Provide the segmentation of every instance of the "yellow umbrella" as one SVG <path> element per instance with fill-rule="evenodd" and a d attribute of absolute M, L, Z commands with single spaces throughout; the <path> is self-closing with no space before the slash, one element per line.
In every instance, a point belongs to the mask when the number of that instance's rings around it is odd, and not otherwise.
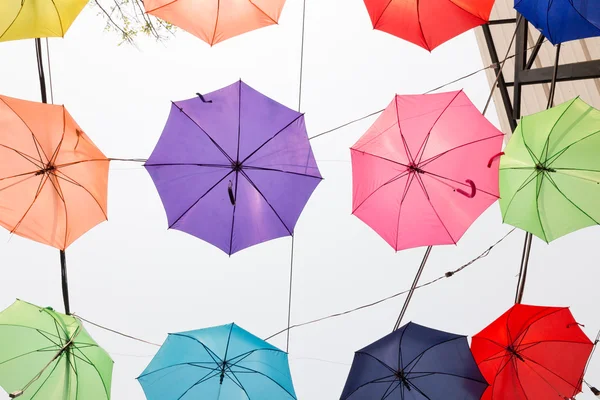
<path fill-rule="evenodd" d="M 24 39 L 54 37 L 63 37 L 75 19 L 89 1 L 87 0 L 0 0 L 0 41 L 7 41 Z"/>

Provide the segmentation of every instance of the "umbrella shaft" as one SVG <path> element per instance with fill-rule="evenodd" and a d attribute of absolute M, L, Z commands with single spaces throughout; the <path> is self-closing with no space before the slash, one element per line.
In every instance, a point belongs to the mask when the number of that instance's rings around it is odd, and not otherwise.
<path fill-rule="evenodd" d="M 428 246 L 420 266 L 415 277 L 412 285 L 399 316 L 394 327 L 394 331 L 399 328 L 402 320 L 407 309 L 413 294 L 417 287 L 419 280 L 432 249 L 432 246 Z"/>
<path fill-rule="evenodd" d="M 515 304 L 519 304 L 521 303 L 524 292 L 527 275 L 528 263 L 530 254 L 532 239 L 532 234 L 527 231 L 525 238 L 524 246 L 523 251 L 517 292 L 515 300 Z"/>
<path fill-rule="evenodd" d="M 70 315 L 69 293 L 68 288 L 67 270 L 66 261 L 66 255 L 64 250 L 60 250 L 61 272 L 62 292 L 65 311 L 65 314 Z"/>

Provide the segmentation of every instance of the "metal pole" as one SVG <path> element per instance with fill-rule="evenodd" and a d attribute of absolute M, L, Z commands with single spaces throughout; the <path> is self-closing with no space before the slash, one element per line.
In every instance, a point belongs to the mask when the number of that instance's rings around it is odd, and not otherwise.
<path fill-rule="evenodd" d="M 429 256 L 433 246 L 428 246 L 420 266 L 418 270 L 406 299 L 399 316 L 394 327 L 394 331 L 399 328 L 405 313 L 416 288 L 419 280 Z"/>
<path fill-rule="evenodd" d="M 520 276 L 515 300 L 515 304 L 521 304 L 524 292 L 527 274 L 528 265 L 533 235 L 528 232 L 525 238 L 524 246 L 521 263 Z M 561 44 L 556 45 L 556 53 L 553 74 L 550 90 L 548 98 L 547 109 L 551 108 L 553 104 L 556 86 L 556 81 L 559 62 Z"/>
<path fill-rule="evenodd" d="M 37 38 L 35 41 L 36 55 L 37 59 L 40 87 L 42 102 L 47 104 L 47 92 L 43 61 L 41 39 Z M 66 257 L 64 250 L 60 250 L 61 274 L 62 292 L 65 311 L 66 314 L 70 314 L 70 310 L 68 286 L 67 274 Z"/>

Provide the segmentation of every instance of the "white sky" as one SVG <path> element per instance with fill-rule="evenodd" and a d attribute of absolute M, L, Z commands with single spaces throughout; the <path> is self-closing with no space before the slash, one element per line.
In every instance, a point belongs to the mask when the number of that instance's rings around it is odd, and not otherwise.
<path fill-rule="evenodd" d="M 88 319 L 147 340 L 162 343 L 168 333 L 234 322 L 263 338 L 286 327 L 290 237 L 279 239 L 234 254 L 231 258 L 213 246 L 178 231 L 167 231 L 166 216 L 150 177 L 138 163 L 112 163 L 109 192 L 109 220 L 89 232 L 67 250 L 72 311 Z M 261 92 L 295 109 L 297 101 L 302 0 L 288 0 L 279 24 L 226 41 L 213 47 L 182 31 L 164 45 L 145 39 L 138 40 L 139 50 L 127 45 L 117 47 L 118 36 L 103 32 L 104 21 L 94 8 L 86 8 L 64 39 L 50 39 L 54 101 L 63 104 L 108 157 L 147 158 L 159 138 L 173 100 L 182 100 L 226 86 L 240 78 Z M 387 106 L 394 94 L 421 93 L 483 67 L 472 31 L 430 53 L 372 28 L 362 0 L 307 0 L 307 13 L 303 105 L 310 136 Z M 313 148 L 324 180 L 314 193 L 296 228 L 293 324 L 358 306 L 409 288 L 425 248 L 395 253 L 378 235 L 351 214 L 351 172 L 349 148 L 373 122 L 373 118 L 312 141 Z M 475 334 L 512 305 L 524 234 L 518 230 L 484 259 L 455 277 L 416 292 L 405 318 L 430 327 L 468 335 Z M 355 351 L 390 332 L 404 300 L 403 296 L 367 310 L 292 331 L 290 349 L 292 374 L 299 399 L 318 400 L 339 398 Z M 589 228 L 558 240 L 549 246 L 534 238 L 525 304 L 569 306 L 592 340 L 600 326 L 597 249 L 599 228 Z M 0 236 L 0 309 L 8 306 L 17 298 L 62 311 L 58 250 L 1 231 Z M 456 246 L 435 247 L 422 277 L 423 283 L 475 257 L 511 229 L 502 223 L 497 202 L 477 221 Z M 114 400 L 140 400 L 145 398 L 136 379 L 157 349 L 89 326 L 89 332 L 115 359 L 112 394 Z M 30 40 L 0 44 L 0 94 L 40 101 L 34 43 Z M 489 92 L 483 72 L 444 90 L 464 89 L 473 102 L 482 110 Z M 593 360 L 586 379 L 600 386 L 600 359 Z M 285 349 L 285 334 L 271 342 Z M 578 400 L 594 399 L 587 388 Z M 497 122 L 493 107 L 487 116 Z"/>

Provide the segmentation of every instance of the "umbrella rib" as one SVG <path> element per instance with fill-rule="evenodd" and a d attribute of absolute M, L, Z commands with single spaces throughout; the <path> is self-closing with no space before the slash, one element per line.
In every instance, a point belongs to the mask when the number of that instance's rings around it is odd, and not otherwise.
<path fill-rule="evenodd" d="M 47 335 L 54 336 L 60 340 L 60 337 L 58 337 L 54 335 L 40 330 L 41 329 L 36 329 L 37 332 L 53 344 L 60 347 L 59 343 L 57 343 L 49 337 L 45 335 Z"/>
<path fill-rule="evenodd" d="M 356 212 L 368 199 L 385 186 L 394 182 L 404 177 L 409 174 L 410 174 L 410 170 L 406 170 L 398 175 L 392 178 L 391 178 L 386 182 L 380 186 L 367 196 L 358 206 L 353 209 L 352 213 Z"/>
<path fill-rule="evenodd" d="M 386 133 L 395 126 L 398 124 L 395 122 L 387 128 L 382 131 L 383 132 L 378 132 L 375 136 L 371 138 L 366 142 L 355 147 L 352 147 L 351 150 L 359 151 L 364 152 L 361 149 L 369 144 L 374 141 L 381 136 Z"/>
<path fill-rule="evenodd" d="M 575 389 L 579 389 L 561 376 L 548 368 L 529 357 L 525 356 L 522 354 L 520 355 L 528 361 L 535 364 L 549 372 Z M 543 377 L 541 375 L 530 366 L 526 363 L 523 363 L 526 365 L 533 371 L 541 377 Z M 553 387 L 559 394 L 561 393 Z M 551 386 L 549 382 L 545 381 Z"/>
<path fill-rule="evenodd" d="M 386 5 L 379 16 L 376 21 L 373 25 L 373 27 L 375 30 L 377 26 L 383 15 L 387 10 L 393 1 L 394 0 L 389 0 L 388 4 Z"/>
<path fill-rule="evenodd" d="M 220 5 L 221 1 L 219 0 L 217 0 L 217 8 L 216 13 L 215 24 L 213 32 L 210 43 L 210 46 L 213 46 L 215 43 L 217 28 L 219 22 L 220 10 Z"/>
<path fill-rule="evenodd" d="M 241 78 L 238 84 L 239 88 L 238 103 L 238 130 L 237 145 L 236 162 L 239 162 L 240 141 L 241 129 L 241 115 L 242 93 L 242 83 Z"/>
<path fill-rule="evenodd" d="M 466 143 L 456 146 L 441 153 L 419 162 L 419 168 L 423 168 L 430 163 L 447 154 L 455 150 L 471 145 L 488 140 L 493 139 L 504 136 L 504 134 L 495 135 L 480 139 L 479 139 Z"/>
<path fill-rule="evenodd" d="M 436 216 L 439 221 L 454 244 L 456 244 L 456 242 L 448 229 L 439 215 L 432 202 L 429 196 L 424 184 L 420 179 L 420 177 L 416 178 L 419 179 L 420 185 L 425 195 L 427 200 Z"/>
<path fill-rule="evenodd" d="M 218 374 L 214 374 L 215 370 L 211 372 L 209 372 L 185 391 L 182 395 L 177 398 L 177 400 L 181 400 L 183 397 L 187 395 L 187 393 L 200 384 L 205 382 L 219 375 L 219 372 L 216 373 Z M 214 375 L 210 376 L 208 376 L 212 374 L 211 373 Z"/>
<path fill-rule="evenodd" d="M 503 222 L 507 214 L 512 204 L 518 193 L 522 190 L 528 185 L 536 178 L 539 173 L 537 170 L 533 169 L 532 173 L 528 176 L 518 189 L 517 189 L 508 203 L 508 204 L 503 215 L 502 214 Z"/>
<path fill-rule="evenodd" d="M 64 177 L 60 176 L 57 174 L 55 174 L 56 177 L 65 181 L 72 184 L 73 185 L 81 188 L 91 196 L 101 210 L 105 218 L 108 219 L 108 218 L 102 207 L 100 203 L 92 193 L 86 188 L 82 185 L 77 182 L 69 176 L 64 173 L 63 171 L 57 170 L 57 172 L 63 175 L 64 175 Z"/>
<path fill-rule="evenodd" d="M 67 245 L 67 239 L 69 230 L 68 227 L 69 226 L 68 221 L 68 211 L 65 198 L 61 188 L 56 174 L 50 173 L 49 179 L 53 187 L 63 204 L 65 215 L 65 231 L 63 245 L 66 249 Z M 56 178 L 56 183 L 54 182 L 53 177 Z"/>
<path fill-rule="evenodd" d="M 358 351 L 354 354 L 360 355 L 358 354 L 370 357 L 377 361 L 379 363 L 386 368 L 393 374 L 395 374 L 396 371 L 391 367 L 374 356 L 368 353 L 360 351 Z"/>
<path fill-rule="evenodd" d="M 199 368 L 210 369 L 211 371 L 215 371 L 219 369 L 218 367 L 213 368 L 205 367 L 195 364 L 200 364 L 200 362 L 183 362 L 185 363 L 180 363 L 172 364 L 168 366 L 160 368 L 143 374 L 138 377 L 137 379 L 143 378 L 151 375 L 158 372 L 166 370 L 171 368 L 183 366 L 191 366 Z M 217 364 L 219 363 L 211 362 L 206 362 L 204 363 L 211 364 Z"/>
<path fill-rule="evenodd" d="M 37 163 L 41 162 L 34 157 L 33 157 L 16 149 L 10 147 L 2 144 L 0 144 L 0 147 L 2 147 L 15 152 L 22 157 L 34 165 L 36 168 L 41 169 L 43 168 L 43 164 L 38 165 Z"/>
<path fill-rule="evenodd" d="M 343 399 L 341 400 L 345 400 L 349 398 L 355 393 L 359 390 L 368 385 L 378 383 L 387 383 L 387 381 L 381 381 L 384 379 L 394 378 L 394 381 L 398 379 L 394 377 L 396 376 L 394 375 L 389 375 L 391 376 L 387 376 L 375 379 L 371 381 L 366 382 L 360 385 L 349 394 Z M 363 354 L 367 354 L 365 353 L 360 353 Z"/>
<path fill-rule="evenodd" d="M 407 366 L 411 364 L 412 364 L 412 362 L 432 349 L 440 345 L 448 343 L 452 341 L 462 339 L 466 337 L 464 336 L 456 336 L 456 337 L 442 341 L 431 346 L 425 349 L 411 360 L 407 365 Z"/>
<path fill-rule="evenodd" d="M 15 16 L 13 20 L 4 31 L 0 36 L 0 38 L 1 40 L 4 36 L 10 29 L 14 24 L 19 17 L 23 8 L 23 3 L 27 0 L 23 0 L 23 1 L 19 10 Z"/>
<path fill-rule="evenodd" d="M 407 180 L 400 202 L 398 211 L 398 215 L 396 223 L 396 231 L 395 246 L 393 247 L 397 248 L 398 246 L 398 242 L 400 227 L 400 220 L 402 208 L 404 201 L 405 200 L 413 180 L 415 179 L 415 174 L 410 173 L 410 171 L 408 171 L 409 177 Z M 403 331 L 402 336 L 404 333 Z"/>
<path fill-rule="evenodd" d="M 398 96 L 395 96 L 394 100 L 396 112 L 396 119 L 398 126 L 400 137 L 402 141 L 404 148 L 410 164 L 414 163 L 415 160 L 412 155 L 404 137 L 401 126 L 399 117 L 398 100 Z M 417 0 L 417 4 L 418 4 L 418 0 Z"/>
<path fill-rule="evenodd" d="M 267 171 L 278 172 L 287 174 L 291 174 L 299 176 L 301 176 L 323 180 L 323 178 L 322 177 L 306 174 L 295 172 L 282 170 L 271 168 L 260 167 L 248 166 L 243 166 L 242 169 L 251 170 Z"/>
<path fill-rule="evenodd" d="M 23 215 L 15 226 L 11 231 L 11 233 L 12 233 L 16 232 L 34 204 L 41 192 L 47 180 L 47 175 L 43 174 L 45 175 L 40 179 L 40 182 L 36 191 L 36 193 L 31 203 Z"/>
<path fill-rule="evenodd" d="M 225 168 L 232 168 L 232 166 L 231 165 L 219 164 L 213 164 L 191 163 L 161 163 L 151 164 L 145 163 L 144 166 L 147 167 L 153 167 L 174 166 L 193 166 L 204 167 Z M 88 160 L 91 161 L 97 161 L 95 160 Z M 63 166 L 62 164 L 61 167 Z"/>
<path fill-rule="evenodd" d="M 441 372 L 425 372 L 419 371 L 421 372 L 414 372 L 414 374 L 429 374 L 427 375 L 420 376 L 414 377 L 410 377 L 411 380 L 415 379 L 419 379 L 427 376 L 434 375 L 442 375 L 454 377 L 480 383 L 488 383 L 484 381 L 483 381 L 473 378 L 451 373 Z"/>
<path fill-rule="evenodd" d="M 175 107 L 189 119 L 193 122 L 193 124 L 197 126 L 209 139 L 221 152 L 232 164 L 234 163 L 233 159 L 229 156 L 217 142 L 209 135 L 207 131 L 202 128 L 190 115 L 185 112 L 183 108 L 178 106 L 175 102 L 172 102 Z"/>
<path fill-rule="evenodd" d="M 85 359 L 85 360 L 71 352 L 72 353 L 74 357 L 78 358 L 85 362 L 89 363 L 94 369 L 98 375 L 102 383 L 107 400 L 108 399 L 110 399 L 110 394 L 106 386 L 106 382 L 105 382 L 103 377 L 100 372 L 97 368 L 94 363 L 93 364 L 86 355 L 79 348 L 75 347 L 81 354 Z"/>
<path fill-rule="evenodd" d="M 280 221 L 288 232 L 289 232 L 289 234 L 293 236 L 292 232 L 287 226 L 281 217 L 264 195 L 255 184 L 248 176 L 243 170 L 240 170 L 240 174 L 245 177 L 248 181 L 261 196 L 275 214 Z"/>
<path fill-rule="evenodd" d="M 200 201 L 201 200 L 218 185 L 227 178 L 230 174 L 234 172 L 233 168 L 230 172 L 229 172 L 211 187 L 199 198 L 178 218 L 169 226 L 169 229 L 173 228 L 191 209 L 197 205 Z"/>
<path fill-rule="evenodd" d="M 542 173 L 537 175 L 536 180 L 536 195 L 535 199 L 536 203 L 536 215 L 537 213 L 539 223 L 542 230 L 542 233 L 544 237 L 544 239 L 548 239 L 542 222 L 539 204 L 539 198 L 541 193 L 542 187 L 546 173 L 543 170 Z M 537 184 L 537 178 L 541 179 L 539 186 L 539 188 Z"/>
<path fill-rule="evenodd" d="M 51 350 L 55 350 L 56 353 L 56 346 L 50 346 L 44 348 L 33 350 L 28 352 L 11 358 L 0 362 L 0 365 L 10 362 L 25 356 L 39 352 L 42 352 Z"/>
<path fill-rule="evenodd" d="M 544 147 L 546 148 L 546 158 L 545 162 L 548 162 L 547 157 L 550 138 L 555 129 L 559 122 L 570 108 L 571 108 L 577 99 L 579 97 L 575 97 L 577 98 L 574 98 L 560 115 L 554 123 L 546 139 L 546 142 Z M 565 134 L 571 131 L 575 125 L 579 123 L 581 120 L 581 118 L 579 118 L 574 125 L 571 126 L 570 129 L 563 133 L 565 133 Z M 592 106 L 588 106 L 588 110 L 586 110 L 586 113 L 588 113 L 592 110 Z M 550 6 L 552 2 L 549 2 L 549 8 Z M 549 24 L 548 27 L 549 29 Z"/>
<path fill-rule="evenodd" d="M 431 400 L 421 389 L 412 382 L 410 381 L 408 381 L 410 385 L 411 386 L 412 386 L 424 397 L 428 400 Z"/>
<path fill-rule="evenodd" d="M 251 153 L 243 160 L 239 164 L 243 164 L 261 149 L 272 140 L 301 118 L 305 114 L 297 114 L 299 115 L 277 132 L 270 138 L 267 140 Z"/>
<path fill-rule="evenodd" d="M 588 182 L 596 183 L 596 184 L 600 183 L 600 181 L 594 180 L 595 179 L 590 179 L 575 175 L 567 174 L 569 173 L 559 172 L 562 171 L 567 171 L 570 169 L 564 169 L 555 172 L 561 175 L 568 176 L 566 177 L 578 179 Z M 586 171 L 587 172 L 600 172 L 600 171 Z M 581 171 L 585 171 L 586 170 L 579 170 Z"/>
<path fill-rule="evenodd" d="M 44 150 L 37 140 L 33 131 L 29 126 L 17 112 L 6 102 L 2 96 L 0 96 L 0 99 L 13 113 L 15 115 L 19 118 L 24 125 L 30 132 L 32 136 L 33 141 L 37 151 L 40 157 L 40 162 L 42 165 L 45 164 L 41 157 L 42 153 L 48 161 L 49 159 L 47 155 L 46 155 Z M 40 145 L 38 149 L 38 144 Z M 41 149 L 41 154 L 40 152 Z"/>
<path fill-rule="evenodd" d="M 223 359 L 224 362 L 228 361 L 227 360 L 227 355 L 229 347 L 231 337 L 234 324 L 231 324 L 230 330 L 228 336 L 226 347 Z"/>
<path fill-rule="evenodd" d="M 34 175 L 30 175 L 20 180 L 2 188 L 0 188 L 0 192 L 20 184 L 36 176 Z M 10 177 L 5 179 L 7 179 L 18 177 L 16 175 L 15 177 Z"/>
<path fill-rule="evenodd" d="M 578 206 L 565 195 L 558 187 L 554 181 L 551 177 L 548 177 L 548 179 L 560 194 L 570 203 L 576 208 L 580 211 L 597 225 L 600 224 L 599 222 Z"/>
<path fill-rule="evenodd" d="M 425 43 L 427 50 L 431 52 L 432 48 L 431 50 L 429 43 L 427 43 L 427 39 L 425 37 L 421 21 L 420 14 L 420 1 L 416 0 L 416 4 L 417 20 L 419 26 L 419 30 L 424 43 Z"/>
<path fill-rule="evenodd" d="M 162 5 L 154 9 L 146 11 L 148 12 L 146 13 L 150 13 L 155 12 L 155 11 L 168 6 L 172 4 L 177 2 L 179 0 L 172 0 L 172 1 Z"/>
<path fill-rule="evenodd" d="M 418 165 L 421 161 L 423 156 L 430 137 L 433 130 L 438 122 L 444 114 L 456 99 L 462 92 L 460 89 L 457 93 L 444 108 L 438 116 L 432 125 L 420 146 L 416 156 L 420 156 L 417 162 Z M 417 1 L 417 8 L 419 3 Z M 452 3 L 452 1 L 449 2 Z M 422 33 L 422 28 L 421 31 Z"/>
<path fill-rule="evenodd" d="M 289 395 L 290 395 L 292 399 L 296 399 L 296 396 L 295 396 L 291 393 L 278 382 L 269 376 L 263 373 L 250 368 L 238 365 L 237 366 L 238 368 L 245 369 L 251 372 L 255 373 L 264 377 L 276 384 L 278 386 Z"/>
<path fill-rule="evenodd" d="M 233 371 L 228 367 L 227 367 L 231 373 L 232 374 L 228 374 L 226 371 L 225 374 L 226 376 L 244 392 L 248 400 L 250 400 L 250 397 L 247 391 Z"/>
<path fill-rule="evenodd" d="M 383 400 L 384 400 L 388 398 L 397 388 L 401 386 L 401 381 L 399 380 L 396 380 L 392 381 L 384 393 L 384 396 L 380 399 Z M 392 388 L 392 385 L 393 387 L 395 382 L 396 384 L 396 385 L 390 392 L 390 388 Z"/>
<path fill-rule="evenodd" d="M 549 167 L 565 152 L 570 148 L 575 145 L 587 139 L 600 133 L 600 130 L 596 131 L 595 131 L 588 135 L 575 141 L 564 148 L 555 153 L 548 161 L 550 161 L 547 166 Z"/>
<path fill-rule="evenodd" d="M 182 337 L 195 341 L 201 345 L 206 351 L 208 355 L 212 358 L 216 365 L 222 362 L 224 360 L 222 360 L 209 348 L 203 343 L 199 340 L 190 336 L 184 334 L 178 333 L 175 333 L 170 335 L 181 337 Z"/>
<path fill-rule="evenodd" d="M 263 14 L 269 18 L 274 24 L 278 24 L 278 21 L 275 20 L 267 14 L 266 13 L 266 12 L 256 5 L 252 0 L 248 0 L 250 3 L 251 4 L 255 7 Z"/>
<path fill-rule="evenodd" d="M 60 14 L 56 5 L 55 0 L 51 0 L 57 15 L 59 22 L 61 30 L 61 36 L 64 37 L 65 33 L 63 26 L 62 20 Z"/>
<path fill-rule="evenodd" d="M 30 399 L 33 400 L 35 397 L 40 391 L 44 386 L 45 384 L 52 375 L 56 369 L 62 358 L 64 354 L 63 352 L 57 359 L 52 369 L 48 375 L 40 385 L 34 394 L 32 395 Z"/>

